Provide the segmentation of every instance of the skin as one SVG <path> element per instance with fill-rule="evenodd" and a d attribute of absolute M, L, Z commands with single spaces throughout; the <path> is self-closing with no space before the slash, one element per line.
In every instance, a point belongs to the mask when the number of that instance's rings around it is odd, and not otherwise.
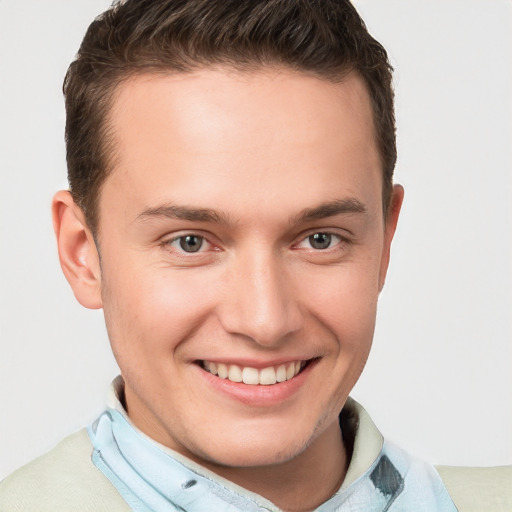
<path fill-rule="evenodd" d="M 395 186 L 388 217 L 383 219 L 381 166 L 375 143 L 369 96 L 360 78 L 352 73 L 340 85 L 287 70 L 265 69 L 247 74 L 225 69 L 204 69 L 187 75 L 139 76 L 120 85 L 110 117 L 117 147 L 116 167 L 103 186 L 100 199 L 98 249 L 80 211 L 65 190 L 55 196 L 53 210 L 61 264 L 78 300 L 88 308 L 103 308 L 111 344 L 126 384 L 126 408 L 135 425 L 155 440 L 187 456 L 223 476 L 266 497 L 285 510 L 311 510 L 330 497 L 343 480 L 348 462 L 337 417 L 365 365 L 372 342 L 378 295 L 384 283 L 391 245 L 403 196 L 403 188 Z M 310 364 L 291 387 L 233 385 L 209 374 L 197 363 L 202 360 L 232 363 L 260 368 L 297 359 Z M 179 244 L 187 234 L 204 237 L 199 252 L 186 253 Z M 331 233 L 331 244 L 325 249 L 312 245 L 311 234 Z"/>

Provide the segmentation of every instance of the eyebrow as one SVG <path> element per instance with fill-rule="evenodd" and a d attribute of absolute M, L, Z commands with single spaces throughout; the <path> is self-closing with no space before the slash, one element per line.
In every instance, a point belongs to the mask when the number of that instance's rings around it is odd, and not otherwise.
<path fill-rule="evenodd" d="M 138 215 L 137 220 L 144 220 L 154 218 L 164 218 L 174 220 L 182 220 L 229 225 L 233 224 L 227 215 L 212 209 L 170 205 L 164 205 L 154 208 L 148 208 Z M 367 212 L 367 207 L 356 198 L 347 198 L 323 203 L 316 207 L 304 209 L 291 219 L 291 224 L 309 222 L 323 219 L 343 214 L 363 214 Z"/>
<path fill-rule="evenodd" d="M 345 198 L 347 199 L 336 200 L 322 204 L 314 208 L 309 208 L 302 210 L 296 218 L 298 222 L 308 222 L 327 218 L 343 214 L 363 214 L 367 213 L 367 207 L 356 198 Z"/>
<path fill-rule="evenodd" d="M 174 220 L 185 220 L 199 222 L 226 224 L 224 225 L 230 224 L 228 216 L 220 212 L 211 209 L 187 207 L 186 206 L 164 205 L 154 208 L 148 208 L 138 215 L 137 220 L 145 220 L 151 218 L 157 218 L 159 217 Z"/>

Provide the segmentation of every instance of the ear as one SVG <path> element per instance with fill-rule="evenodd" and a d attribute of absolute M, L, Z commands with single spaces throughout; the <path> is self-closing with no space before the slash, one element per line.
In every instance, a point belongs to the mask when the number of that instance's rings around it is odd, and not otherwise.
<path fill-rule="evenodd" d="M 56 236 L 61 267 L 67 280 L 71 286 L 77 300 L 85 307 L 93 309 L 98 309 L 102 307 L 101 290 L 101 277 L 100 258 L 92 234 L 87 226 L 82 210 L 76 205 L 69 191 L 61 190 L 55 195 L 52 202 L 52 211 L 53 225 Z"/>
<path fill-rule="evenodd" d="M 390 204 L 385 221 L 385 226 L 383 250 L 381 258 L 381 263 L 379 275 L 379 291 L 381 291 L 384 285 L 390 258 L 390 253 L 391 243 L 395 233 L 404 196 L 404 188 L 400 185 L 394 185 L 393 188 Z"/>

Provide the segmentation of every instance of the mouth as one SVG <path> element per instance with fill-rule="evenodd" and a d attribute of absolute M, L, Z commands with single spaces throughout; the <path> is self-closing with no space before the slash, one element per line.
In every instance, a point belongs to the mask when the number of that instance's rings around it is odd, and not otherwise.
<path fill-rule="evenodd" d="M 301 373 L 313 360 L 302 360 L 292 361 L 278 365 L 265 367 L 260 369 L 248 366 L 243 366 L 235 364 L 220 363 L 203 360 L 198 362 L 199 366 L 204 370 L 221 379 L 225 379 L 235 383 L 243 383 L 247 385 L 259 386 L 270 386 L 291 380 Z"/>

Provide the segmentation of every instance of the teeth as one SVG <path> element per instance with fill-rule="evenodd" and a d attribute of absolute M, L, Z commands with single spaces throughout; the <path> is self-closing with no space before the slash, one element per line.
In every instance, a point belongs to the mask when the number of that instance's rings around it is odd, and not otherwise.
<path fill-rule="evenodd" d="M 282 382 L 286 381 L 287 377 L 286 365 L 281 365 L 277 368 L 276 377 L 277 382 Z"/>
<path fill-rule="evenodd" d="M 245 384 L 255 385 L 259 384 L 259 377 L 258 373 L 259 373 L 257 369 L 249 367 L 245 367 L 242 371 L 242 379 Z M 231 371 L 230 374 L 231 376 Z"/>
<path fill-rule="evenodd" d="M 276 383 L 276 372 L 274 368 L 272 367 L 267 367 L 269 368 L 265 368 L 259 372 L 259 381 L 255 383 L 257 384 L 266 385 L 272 385 Z"/>
<path fill-rule="evenodd" d="M 242 371 L 240 367 L 236 365 L 229 365 L 228 372 L 228 380 L 232 381 L 237 383 L 242 382 L 243 378 L 242 375 Z"/>
<path fill-rule="evenodd" d="M 304 366 L 305 362 L 301 361 L 292 362 L 274 367 L 272 366 L 264 368 L 260 370 L 250 367 L 242 367 L 232 364 L 216 363 L 207 361 L 203 361 L 203 365 L 204 369 L 217 376 L 223 379 L 227 379 L 233 382 L 239 383 L 242 382 L 248 385 L 271 385 L 289 380 L 295 377 Z"/>
<path fill-rule="evenodd" d="M 228 377 L 228 369 L 226 365 L 221 363 L 217 365 L 217 373 L 213 371 L 212 370 L 211 365 L 209 369 L 214 375 L 217 374 L 220 378 L 225 379 Z"/>
<path fill-rule="evenodd" d="M 290 363 L 287 367 L 287 379 L 289 379 L 293 377 L 300 369 L 300 362 L 298 365 L 295 363 Z"/>

